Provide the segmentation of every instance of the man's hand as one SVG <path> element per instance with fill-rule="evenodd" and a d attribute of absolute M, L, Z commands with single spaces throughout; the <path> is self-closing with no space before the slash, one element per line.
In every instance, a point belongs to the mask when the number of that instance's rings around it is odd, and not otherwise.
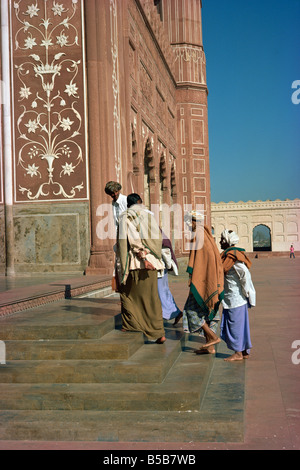
<path fill-rule="evenodd" d="M 145 265 L 145 269 L 151 270 L 155 270 L 154 266 L 148 261 L 145 259 L 144 262 Z"/>

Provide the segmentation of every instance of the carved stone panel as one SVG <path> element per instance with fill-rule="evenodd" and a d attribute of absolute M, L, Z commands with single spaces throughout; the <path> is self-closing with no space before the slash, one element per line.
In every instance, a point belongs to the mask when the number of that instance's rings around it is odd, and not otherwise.
<path fill-rule="evenodd" d="M 48 1 L 39 0 L 33 1 L 20 0 L 11 2 L 11 60 L 13 71 L 13 114 L 14 140 L 14 196 L 16 202 L 88 199 L 86 143 L 84 79 L 84 51 L 82 26 L 83 22 L 83 11 L 82 2 L 78 0 Z"/>

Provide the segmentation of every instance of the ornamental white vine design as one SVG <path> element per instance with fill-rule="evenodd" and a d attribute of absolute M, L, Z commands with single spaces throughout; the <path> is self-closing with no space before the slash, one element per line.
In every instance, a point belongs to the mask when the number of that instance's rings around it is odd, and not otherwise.
<path fill-rule="evenodd" d="M 30 52 L 26 61 L 19 65 L 15 65 L 16 73 L 21 84 L 18 90 L 21 113 L 17 120 L 18 139 L 23 141 L 18 153 L 18 163 L 25 171 L 26 176 L 36 180 L 33 186 L 26 187 L 19 185 L 18 190 L 30 200 L 35 200 L 52 195 L 68 199 L 75 198 L 84 187 L 84 182 L 74 186 L 70 189 L 66 189 L 63 179 L 72 175 L 83 161 L 82 148 L 75 138 L 81 134 L 83 125 L 82 118 L 76 106 L 79 98 L 76 80 L 81 62 L 68 57 L 65 51 L 67 47 L 79 46 L 78 32 L 72 21 L 76 13 L 78 0 L 72 0 L 70 9 L 54 0 L 41 0 L 25 6 L 21 12 L 21 0 L 13 4 L 16 19 L 21 26 L 16 32 L 14 40 L 16 50 L 22 50 Z M 62 73 L 70 79 L 66 83 L 58 79 Z M 37 47 L 44 48 L 43 54 L 34 53 Z M 32 85 L 28 79 L 38 82 Z M 58 48 L 64 49 L 57 53 Z"/>

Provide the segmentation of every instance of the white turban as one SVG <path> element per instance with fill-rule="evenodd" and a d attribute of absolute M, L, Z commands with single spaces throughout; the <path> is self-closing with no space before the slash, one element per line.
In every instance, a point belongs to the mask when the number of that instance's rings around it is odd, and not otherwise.
<path fill-rule="evenodd" d="M 196 210 L 192 210 L 189 214 L 192 218 L 194 220 L 199 221 L 203 221 L 204 219 L 204 214 L 201 212 Z"/>
<path fill-rule="evenodd" d="M 192 211 L 186 213 L 184 217 L 184 220 L 187 222 L 191 220 L 196 220 L 197 222 L 204 221 L 204 214 L 201 212 L 196 210 L 192 210 Z"/>
<path fill-rule="evenodd" d="M 204 215 L 202 212 L 194 210 L 191 211 L 184 214 L 184 221 L 191 231 L 192 227 L 192 220 L 194 220 L 201 225 L 203 225 L 204 221 Z"/>
<path fill-rule="evenodd" d="M 237 234 L 233 231 L 231 233 L 226 229 L 221 233 L 221 237 L 227 242 L 229 246 L 235 245 L 239 242 L 239 238 Z"/>

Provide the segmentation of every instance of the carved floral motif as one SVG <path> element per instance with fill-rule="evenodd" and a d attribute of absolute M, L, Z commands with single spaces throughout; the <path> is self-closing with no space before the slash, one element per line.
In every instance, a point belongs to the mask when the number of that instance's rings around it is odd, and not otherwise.
<path fill-rule="evenodd" d="M 86 198 L 86 175 L 84 150 L 85 138 L 83 101 L 82 52 L 80 44 L 80 24 L 81 12 L 77 0 L 66 0 L 62 3 L 48 0 L 25 1 L 21 0 L 13 2 L 13 14 L 14 28 L 13 33 L 15 84 L 15 100 L 14 107 L 16 118 L 15 136 L 16 140 L 17 176 L 17 197 L 22 200 L 69 199 Z"/>
<path fill-rule="evenodd" d="M 206 62 L 205 55 L 204 51 L 200 48 L 195 46 L 179 45 L 174 48 L 175 55 L 178 68 L 178 82 L 184 82 L 188 81 L 200 84 L 206 84 Z"/>
<path fill-rule="evenodd" d="M 121 138 L 120 129 L 121 125 L 120 104 L 119 64 L 118 49 L 118 29 L 117 6 L 116 0 L 110 0 L 110 11 L 111 33 L 111 49 L 113 70 L 112 73 L 112 82 L 113 98 L 114 102 L 113 107 L 113 121 L 114 143 L 114 156 L 116 176 L 116 180 L 119 181 L 121 176 L 122 163 L 121 162 Z"/>

